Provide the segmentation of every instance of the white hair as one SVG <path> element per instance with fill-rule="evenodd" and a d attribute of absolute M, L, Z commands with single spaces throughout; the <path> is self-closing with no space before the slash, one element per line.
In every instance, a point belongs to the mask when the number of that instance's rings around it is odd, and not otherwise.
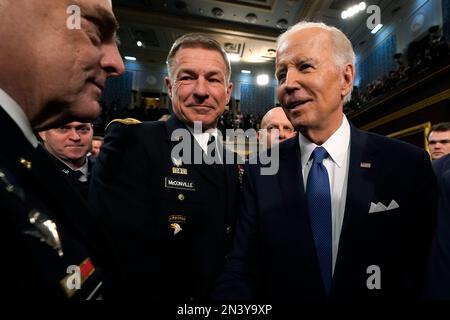
<path fill-rule="evenodd" d="M 288 30 L 279 36 L 277 40 L 277 44 L 278 48 L 290 35 L 304 29 L 313 28 L 320 28 L 328 31 L 330 34 L 334 48 L 333 54 L 337 67 L 341 68 L 350 63 L 354 66 L 356 60 L 354 51 L 352 45 L 350 41 L 347 37 L 342 31 L 335 27 L 327 25 L 321 22 L 311 22 L 301 21 L 288 29 Z M 343 100 L 344 104 L 350 101 L 351 99 L 352 88 L 349 93 L 345 96 Z"/>

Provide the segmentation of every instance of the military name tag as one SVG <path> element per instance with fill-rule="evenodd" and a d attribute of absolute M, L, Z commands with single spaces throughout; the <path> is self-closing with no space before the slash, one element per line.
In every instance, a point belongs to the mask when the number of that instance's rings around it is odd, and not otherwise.
<path fill-rule="evenodd" d="M 184 168 L 172 167 L 172 173 L 174 174 L 178 174 L 187 175 L 188 173 L 187 169 Z"/>
<path fill-rule="evenodd" d="M 165 187 L 167 188 L 180 189 L 184 190 L 195 191 L 195 182 L 191 180 L 179 179 L 175 178 L 165 177 Z"/>

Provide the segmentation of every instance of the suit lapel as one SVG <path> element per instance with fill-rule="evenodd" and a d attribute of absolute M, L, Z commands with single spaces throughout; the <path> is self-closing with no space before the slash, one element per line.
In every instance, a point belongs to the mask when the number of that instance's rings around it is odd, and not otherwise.
<path fill-rule="evenodd" d="M 349 162 L 346 203 L 343 223 L 339 242 L 339 246 L 334 275 L 334 280 L 338 278 L 345 270 L 349 270 L 349 265 L 353 264 L 352 257 L 352 253 L 347 249 L 352 241 L 355 241 L 354 235 L 356 230 L 360 230 L 364 219 L 370 207 L 370 203 L 373 197 L 375 183 L 374 156 L 377 150 L 377 146 L 371 143 L 367 134 L 351 126 L 350 157 Z"/>
<path fill-rule="evenodd" d="M 301 169 L 301 155 L 298 136 L 285 142 L 280 149 L 280 164 L 278 178 L 285 208 L 289 213 L 289 223 L 294 226 L 295 232 L 291 232 L 294 237 L 297 244 L 295 246 L 300 258 L 301 264 L 306 265 L 306 270 L 310 270 L 312 273 L 302 276 L 310 277 L 309 281 L 322 287 L 323 294 L 325 294 L 323 286 L 317 257 L 308 213 Z"/>

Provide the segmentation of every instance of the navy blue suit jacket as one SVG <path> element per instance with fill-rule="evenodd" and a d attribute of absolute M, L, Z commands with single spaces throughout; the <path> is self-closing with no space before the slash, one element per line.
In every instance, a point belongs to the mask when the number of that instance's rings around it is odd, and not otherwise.
<path fill-rule="evenodd" d="M 424 151 L 403 142 L 360 131 L 351 126 L 351 142 L 346 205 L 330 298 L 347 299 L 418 297 L 421 290 L 434 228 L 435 181 L 429 157 Z M 260 175 L 260 165 L 249 165 L 246 171 L 241 209 L 232 250 L 213 294 L 214 299 L 326 299 L 322 283 L 309 220 L 301 170 L 301 158 L 298 137 L 294 137 L 280 144 L 280 166 L 277 175 Z M 381 289 L 368 289 L 367 282 L 371 275 L 367 267 L 377 265 L 381 272 Z M 393 199 L 399 204 L 399 208 L 384 212 L 369 213 L 370 204 L 381 202 L 387 206 Z M 369 169 L 360 163 L 370 163 Z"/>
<path fill-rule="evenodd" d="M 439 206 L 437 219 L 436 234 L 433 244 L 428 273 L 426 290 L 425 294 L 426 298 L 433 299 L 450 299 L 450 154 L 437 160 L 433 161 L 433 167 L 438 178 L 439 184 Z"/>

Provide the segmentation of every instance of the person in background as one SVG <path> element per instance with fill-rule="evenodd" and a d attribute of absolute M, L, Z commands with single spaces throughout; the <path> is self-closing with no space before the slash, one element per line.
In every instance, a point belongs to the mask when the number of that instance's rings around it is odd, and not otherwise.
<path fill-rule="evenodd" d="M 450 300 L 450 153 L 438 159 L 433 161 L 433 168 L 438 179 L 439 189 L 439 203 L 436 228 L 436 233 L 432 248 L 427 275 L 427 279 L 425 289 L 425 298 L 429 299 Z"/>
<path fill-rule="evenodd" d="M 450 122 L 444 122 L 433 125 L 429 133 L 428 140 L 429 148 L 432 159 L 435 160 L 440 158 L 450 153 Z"/>
<path fill-rule="evenodd" d="M 258 132 L 258 139 L 266 138 L 267 147 L 270 148 L 273 144 L 277 144 L 292 137 L 294 137 L 296 133 L 292 125 L 286 116 L 284 110 L 280 107 L 274 107 L 267 112 L 262 119 L 260 129 L 265 129 L 267 133 Z M 278 131 L 276 135 L 274 133 L 276 129 Z"/>
<path fill-rule="evenodd" d="M 56 128 L 38 132 L 44 147 L 52 157 L 56 166 L 64 176 L 66 176 L 74 188 L 78 190 L 83 197 L 87 200 L 88 195 L 89 181 L 93 165 L 92 157 L 88 157 L 88 153 L 91 148 L 93 137 L 93 128 L 91 123 L 72 122 Z"/>
<path fill-rule="evenodd" d="M 92 147 L 90 152 L 91 152 L 92 157 L 97 158 L 100 152 L 101 147 L 103 143 L 104 138 L 100 136 L 93 136 L 92 141 Z"/>

